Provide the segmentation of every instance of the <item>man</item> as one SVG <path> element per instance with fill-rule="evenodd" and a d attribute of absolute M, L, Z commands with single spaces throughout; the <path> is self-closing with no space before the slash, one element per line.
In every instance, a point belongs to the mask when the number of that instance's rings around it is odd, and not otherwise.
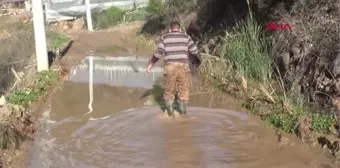
<path fill-rule="evenodd" d="M 174 118 L 174 107 L 173 107 L 175 96 L 175 90 L 178 94 L 179 104 L 179 112 L 183 115 L 185 115 L 187 110 L 185 105 L 189 102 L 190 74 L 190 70 L 189 65 L 194 64 L 199 65 L 201 61 L 198 55 L 198 50 L 197 46 L 194 42 L 191 37 L 184 33 L 182 33 L 180 25 L 178 21 L 173 21 L 170 25 L 169 32 L 161 36 L 161 38 L 155 53 L 150 60 L 147 67 L 147 73 L 151 70 L 153 65 L 162 57 L 164 61 L 164 70 L 163 68 L 164 76 L 164 92 L 163 97 L 166 103 L 166 108 L 168 115 L 172 118 Z"/>

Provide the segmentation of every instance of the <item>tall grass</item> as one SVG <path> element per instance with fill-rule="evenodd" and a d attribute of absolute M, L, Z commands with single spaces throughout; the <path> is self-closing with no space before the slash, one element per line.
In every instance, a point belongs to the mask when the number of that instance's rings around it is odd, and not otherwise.
<path fill-rule="evenodd" d="M 223 38 L 221 51 L 220 55 L 225 59 L 229 60 L 236 68 L 236 70 L 249 79 L 264 81 L 269 78 L 271 78 L 272 71 L 271 67 L 272 61 L 268 54 L 268 47 L 267 45 L 263 27 L 254 20 L 250 18 L 246 19 L 246 20 L 239 22 L 231 33 L 231 36 L 227 36 Z"/>
<path fill-rule="evenodd" d="M 249 14 L 250 19 L 253 19 L 252 11 L 251 7 L 252 3 L 252 0 L 246 0 L 247 2 L 247 3 Z"/>

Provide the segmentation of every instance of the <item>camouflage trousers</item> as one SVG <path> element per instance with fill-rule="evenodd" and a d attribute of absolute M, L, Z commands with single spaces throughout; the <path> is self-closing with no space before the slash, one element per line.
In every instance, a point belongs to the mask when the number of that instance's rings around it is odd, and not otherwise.
<path fill-rule="evenodd" d="M 183 103 L 187 103 L 189 100 L 189 94 L 191 76 L 189 66 L 190 65 L 177 63 L 171 63 L 173 64 L 168 64 L 164 66 L 164 92 L 163 96 L 164 100 L 170 100 L 170 99 L 174 100 L 175 98 L 175 93 L 177 92 L 178 99 Z"/>

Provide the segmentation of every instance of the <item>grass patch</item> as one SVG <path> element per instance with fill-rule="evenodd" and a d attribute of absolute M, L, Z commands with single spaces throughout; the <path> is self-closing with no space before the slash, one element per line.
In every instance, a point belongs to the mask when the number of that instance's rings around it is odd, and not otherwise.
<path fill-rule="evenodd" d="M 37 79 L 36 79 L 34 87 L 33 87 L 35 91 L 40 93 L 43 94 L 47 94 L 48 92 L 49 87 L 57 82 L 59 78 L 59 75 L 57 71 L 43 71 L 39 73 L 38 74 Z"/>
<path fill-rule="evenodd" d="M 44 71 L 37 74 L 37 77 L 32 88 L 31 89 L 25 88 L 21 90 L 17 90 L 11 93 L 7 98 L 8 101 L 13 104 L 20 105 L 25 105 L 30 104 L 38 100 L 40 96 L 44 96 L 48 94 L 48 90 L 50 86 L 57 82 L 59 78 L 58 72 L 54 71 Z"/>
<path fill-rule="evenodd" d="M 146 17 L 150 15 L 150 12 L 146 9 L 148 8 L 139 8 L 139 9 L 131 11 L 132 12 L 127 12 L 125 16 L 124 22 L 142 21 L 146 19 Z"/>
<path fill-rule="evenodd" d="M 106 29 L 110 27 L 118 24 L 122 22 L 124 17 L 125 12 L 119 8 L 115 7 L 111 7 L 111 8 L 98 12 L 94 12 L 92 15 L 94 29 Z"/>
<path fill-rule="evenodd" d="M 330 132 L 330 128 L 334 126 L 336 121 L 335 122 L 335 117 L 331 115 L 321 114 L 315 114 L 307 113 L 299 108 L 296 112 L 298 113 L 291 114 L 282 112 L 280 113 L 274 113 L 263 115 L 260 117 L 266 122 L 271 124 L 277 128 L 287 133 L 295 133 L 297 130 L 299 122 L 298 123 L 298 118 L 301 116 L 305 116 L 309 118 L 311 118 L 311 125 L 309 129 L 310 129 L 316 132 L 326 134 Z"/>
<path fill-rule="evenodd" d="M 6 16 L 2 16 L 2 19 L 0 19 L 0 30 L 5 31 L 7 31 L 9 33 L 14 33 L 18 31 L 31 29 L 32 25 L 32 24 L 22 21 L 24 20 L 13 21 L 9 21 L 10 17 Z"/>
<path fill-rule="evenodd" d="M 323 133 L 329 133 L 329 129 L 333 126 L 336 121 L 335 117 L 333 116 L 322 114 L 313 114 L 312 117 L 312 129 L 318 132 Z"/>
<path fill-rule="evenodd" d="M 146 17 L 150 15 L 150 13 L 147 9 L 149 8 L 141 8 L 130 10 L 123 10 L 117 7 L 112 7 L 105 10 L 94 12 L 92 16 L 93 20 L 93 27 L 98 30 L 101 29 L 106 29 L 113 26 L 117 25 L 121 23 L 136 21 L 140 21 L 145 20 Z"/>
<path fill-rule="evenodd" d="M 8 97 L 8 101 L 13 104 L 20 105 L 24 105 L 32 103 L 38 100 L 39 96 L 39 93 L 37 92 L 35 92 L 29 89 L 24 89 L 22 90 L 18 90 L 11 93 Z"/>
<path fill-rule="evenodd" d="M 271 124 L 277 128 L 279 128 L 283 131 L 287 133 L 291 133 L 295 132 L 297 124 L 297 119 L 295 116 L 285 113 L 272 113 L 274 114 L 269 114 L 261 116 L 261 119 Z"/>
<path fill-rule="evenodd" d="M 47 32 L 46 36 L 47 36 L 48 49 L 51 50 L 59 49 L 64 47 L 70 42 L 70 38 L 65 35 L 64 34 L 52 31 L 48 31 L 50 32 Z"/>

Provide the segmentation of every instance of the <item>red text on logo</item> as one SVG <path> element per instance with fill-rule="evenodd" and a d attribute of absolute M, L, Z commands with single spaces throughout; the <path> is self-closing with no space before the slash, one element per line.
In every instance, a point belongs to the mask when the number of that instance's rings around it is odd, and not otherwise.
<path fill-rule="evenodd" d="M 288 28 L 290 30 L 292 30 L 292 26 L 289 24 L 278 24 L 271 22 L 267 23 L 266 26 L 267 30 L 275 30 L 279 29 L 284 30 Z"/>

